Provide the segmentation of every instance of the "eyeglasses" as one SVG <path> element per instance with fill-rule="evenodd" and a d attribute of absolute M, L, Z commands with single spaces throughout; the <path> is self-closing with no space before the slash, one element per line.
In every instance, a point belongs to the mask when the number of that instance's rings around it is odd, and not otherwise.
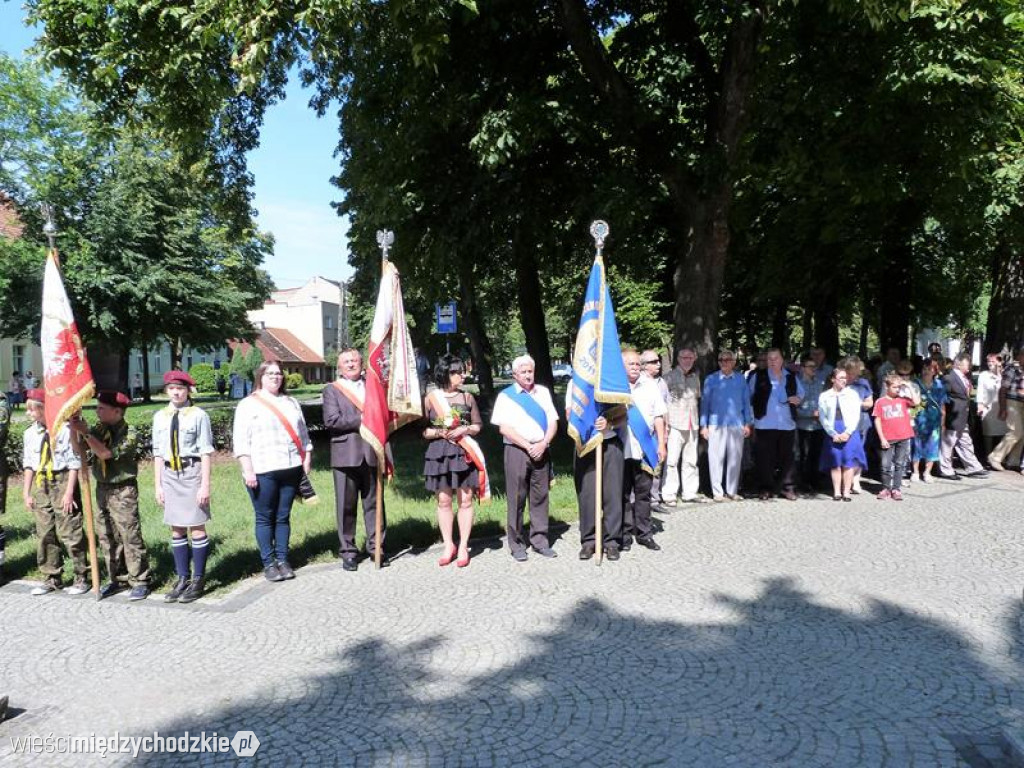
<path fill-rule="evenodd" d="M 265 371 L 264 376 L 275 377 L 282 377 L 285 375 L 281 372 L 266 372 Z"/>
<path fill-rule="evenodd" d="M 641 361 L 643 365 L 656 364 L 660 364 L 661 362 L 660 360 L 656 359 L 652 360 L 645 360 Z"/>
<path fill-rule="evenodd" d="M 720 362 L 735 362 L 735 359 L 730 357 L 721 357 L 717 359 Z"/>

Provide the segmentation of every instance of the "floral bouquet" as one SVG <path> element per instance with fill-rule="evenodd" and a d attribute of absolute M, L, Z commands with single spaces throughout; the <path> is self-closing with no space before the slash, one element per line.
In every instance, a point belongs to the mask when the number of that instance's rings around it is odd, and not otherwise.
<path fill-rule="evenodd" d="M 457 410 L 453 408 L 447 416 L 436 417 L 432 422 L 432 426 L 442 429 L 451 430 L 461 426 L 461 418 Z"/>

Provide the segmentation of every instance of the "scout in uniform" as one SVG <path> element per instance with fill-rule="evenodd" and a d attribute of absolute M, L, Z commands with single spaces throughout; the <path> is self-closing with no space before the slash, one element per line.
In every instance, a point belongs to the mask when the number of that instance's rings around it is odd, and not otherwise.
<path fill-rule="evenodd" d="M 93 472 L 96 483 L 97 513 L 97 531 L 106 562 L 109 581 L 99 590 L 101 599 L 130 586 L 129 600 L 143 600 L 149 595 L 149 575 L 148 554 L 142 537 L 139 510 L 136 457 L 138 440 L 136 429 L 125 422 L 123 415 L 131 400 L 121 392 L 106 391 L 98 393 L 96 413 L 99 423 L 91 429 L 83 419 L 75 419 L 70 427 L 84 436 L 94 457 Z"/>
<path fill-rule="evenodd" d="M 192 602 L 203 594 L 209 541 L 204 527 L 210 516 L 210 491 L 211 457 L 214 450 L 210 419 L 205 411 L 190 404 L 189 394 L 194 382 L 188 374 L 178 369 L 164 373 L 164 385 L 171 404 L 154 414 L 152 433 L 156 500 L 164 509 L 164 520 L 172 529 L 171 547 L 177 579 L 172 589 L 164 596 L 167 602 Z"/>
<path fill-rule="evenodd" d="M 0 392 L 0 516 L 4 515 L 6 508 L 6 502 L 8 471 L 6 456 L 7 439 L 10 421 L 10 408 L 4 392 Z M 0 525 L 0 584 L 4 582 L 3 569 L 5 561 L 5 533 L 2 525 Z"/>
<path fill-rule="evenodd" d="M 23 498 L 25 506 L 34 513 L 38 538 L 37 563 L 46 580 L 31 591 L 32 595 L 45 595 L 60 588 L 63 565 L 59 542 L 63 544 L 72 560 L 75 575 L 73 583 L 66 591 L 74 596 L 88 592 L 86 577 L 88 569 L 82 515 L 75 502 L 74 493 L 81 462 L 72 447 L 70 429 L 66 424 L 61 428 L 53 447 L 45 424 L 44 389 L 31 389 L 26 396 L 26 409 L 34 421 L 24 432 L 23 468 Z"/>

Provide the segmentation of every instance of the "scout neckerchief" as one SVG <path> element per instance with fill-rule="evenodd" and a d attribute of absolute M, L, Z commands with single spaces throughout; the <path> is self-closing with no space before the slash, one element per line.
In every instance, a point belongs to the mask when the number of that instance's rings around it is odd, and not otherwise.
<path fill-rule="evenodd" d="M 112 446 L 112 431 L 110 427 L 106 425 L 102 425 L 102 441 L 106 448 L 110 449 Z M 106 459 L 102 458 L 98 458 L 101 475 L 104 479 L 107 477 L 107 466 Z"/>
<path fill-rule="evenodd" d="M 500 393 L 509 397 L 511 401 L 517 405 L 523 412 L 539 426 L 543 434 L 546 434 L 548 426 L 548 417 L 542 406 L 538 403 L 534 396 L 523 389 L 516 384 L 512 384 Z"/>
<path fill-rule="evenodd" d="M 364 407 L 364 400 L 362 396 L 339 381 L 332 382 L 333 386 L 347 398 L 357 409 L 362 414 Z"/>
<path fill-rule="evenodd" d="M 491 490 L 483 452 L 478 443 L 467 434 L 457 441 L 457 445 L 462 448 L 471 464 L 478 470 L 478 487 L 477 492 L 480 502 L 488 501 L 491 496 Z M 440 389 L 434 389 L 427 396 L 436 412 L 444 419 L 449 419 L 453 409 Z"/>
<path fill-rule="evenodd" d="M 36 485 L 41 487 L 44 480 L 44 475 L 47 483 L 53 482 L 53 456 L 48 433 L 44 428 L 40 450 L 40 454 L 39 469 L 36 475 Z"/>
<path fill-rule="evenodd" d="M 640 445 L 642 454 L 641 460 L 642 468 L 650 474 L 656 474 L 659 462 L 657 441 L 654 435 L 654 427 L 650 425 L 633 400 L 627 411 L 628 426 L 630 431 Z"/>
<path fill-rule="evenodd" d="M 171 410 L 172 414 L 170 426 L 170 440 L 171 458 L 169 463 L 171 469 L 177 472 L 181 472 L 183 468 L 183 464 L 180 452 L 180 434 L 179 413 L 186 408 L 178 408 L 171 404 L 166 409 Z"/>

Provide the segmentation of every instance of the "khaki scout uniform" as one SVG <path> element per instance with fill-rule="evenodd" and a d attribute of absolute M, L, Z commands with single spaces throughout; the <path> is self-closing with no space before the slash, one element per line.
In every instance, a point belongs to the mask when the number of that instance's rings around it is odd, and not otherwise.
<path fill-rule="evenodd" d="M 91 435 L 109 448 L 113 454 L 110 459 L 93 458 L 93 474 L 96 482 L 97 512 L 97 532 L 105 558 L 109 580 L 113 583 L 128 583 L 133 587 L 139 585 L 148 586 L 149 576 L 148 554 L 141 533 L 136 459 L 138 443 L 137 430 L 122 419 L 115 425 L 98 424 L 90 429 Z"/>
<path fill-rule="evenodd" d="M 58 435 L 55 450 L 51 452 L 48 435 L 45 427 L 34 422 L 24 432 L 23 467 L 34 472 L 31 495 L 38 539 L 37 564 L 46 579 L 59 582 L 63 568 L 63 559 L 58 541 L 64 545 L 72 559 L 75 576 L 85 579 L 88 571 L 82 513 L 80 508 L 74 508 L 66 514 L 62 508 L 62 499 L 67 489 L 70 470 L 80 470 L 81 462 L 72 449 L 70 430 L 65 424 Z"/>

